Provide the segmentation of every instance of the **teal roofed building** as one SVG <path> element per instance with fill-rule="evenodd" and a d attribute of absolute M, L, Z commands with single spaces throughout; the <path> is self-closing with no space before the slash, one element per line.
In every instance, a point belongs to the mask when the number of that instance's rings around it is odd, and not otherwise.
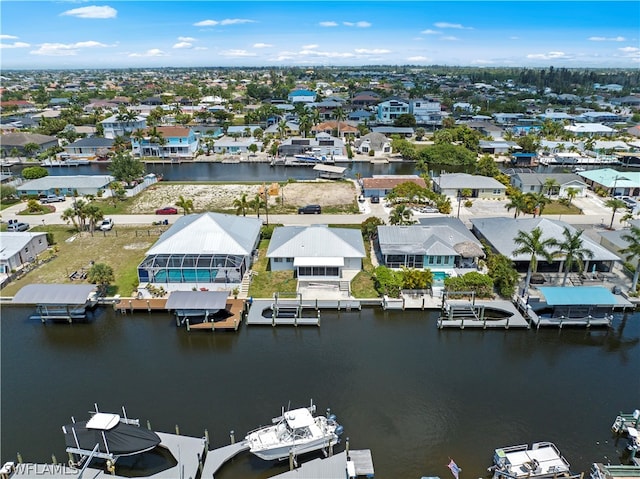
<path fill-rule="evenodd" d="M 308 103 L 315 102 L 317 97 L 316 92 L 310 90 L 302 89 L 297 89 L 289 93 L 288 97 L 288 101 L 292 103 L 299 102 L 304 102 Z"/>
<path fill-rule="evenodd" d="M 626 172 L 621 172 L 611 168 L 602 168 L 604 169 L 591 170 L 578 173 L 592 189 L 605 189 L 609 195 L 614 196 L 618 195 L 629 196 L 640 196 L 640 171 Z"/>

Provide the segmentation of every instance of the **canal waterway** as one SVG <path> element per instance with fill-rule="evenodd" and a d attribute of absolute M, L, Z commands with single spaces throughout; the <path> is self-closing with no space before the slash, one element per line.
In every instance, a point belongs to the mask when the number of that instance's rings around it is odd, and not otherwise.
<path fill-rule="evenodd" d="M 323 311 L 321 327 L 241 327 L 237 333 L 188 332 L 177 328 L 168 313 L 121 315 L 110 309 L 99 309 L 96 318 L 88 324 L 46 324 L 28 319 L 33 309 L 3 306 L 1 320 L 1 460 L 11 460 L 18 451 L 26 461 L 49 461 L 53 452 L 60 461 L 66 458 L 60 427 L 72 416 L 84 419 L 95 401 L 106 412 L 126 405 L 128 415 L 150 421 L 153 429 L 171 432 L 178 423 L 182 434 L 201 436 L 207 427 L 214 447 L 228 444 L 230 430 L 234 430 L 236 439 L 279 414 L 281 406 L 300 407 L 313 399 L 321 412 L 330 407 L 344 427 L 352 448 L 371 448 L 378 478 L 451 477 L 446 467 L 450 456 L 462 467 L 462 478 L 484 477 L 496 447 L 548 440 L 555 442 L 577 471 L 587 471 L 593 461 L 615 462 L 623 444 L 615 444 L 609 429 L 618 411 L 630 412 L 640 406 L 640 313 L 617 314 L 612 330 L 437 330 L 435 312 L 364 309 L 360 312 Z M 264 478 L 285 470 L 286 464 L 272 465 L 245 453 L 223 467 L 217 479 Z"/>

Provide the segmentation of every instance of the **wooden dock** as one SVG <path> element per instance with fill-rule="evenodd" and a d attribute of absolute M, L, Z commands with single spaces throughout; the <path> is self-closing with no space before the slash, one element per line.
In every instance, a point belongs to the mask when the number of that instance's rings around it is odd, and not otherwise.
<path fill-rule="evenodd" d="M 245 300 L 241 299 L 228 299 L 226 305 L 226 310 L 230 312 L 231 316 L 223 320 L 213 321 L 207 321 L 191 324 L 187 318 L 186 322 L 187 330 L 209 330 L 213 331 L 218 330 L 232 330 L 237 331 L 242 321 L 245 304 Z"/>
<path fill-rule="evenodd" d="M 237 443 L 232 444 L 208 451 L 205 460 L 201 476 L 203 478 L 213 478 L 222 465 L 240 453 L 249 449 L 249 445 L 245 440 Z"/>
<path fill-rule="evenodd" d="M 128 298 L 120 298 L 119 302 L 114 304 L 114 308 L 123 314 L 136 312 L 137 311 L 145 311 L 149 312 L 156 311 L 166 311 L 166 306 L 167 298 L 159 298 L 139 299 L 130 297 Z"/>

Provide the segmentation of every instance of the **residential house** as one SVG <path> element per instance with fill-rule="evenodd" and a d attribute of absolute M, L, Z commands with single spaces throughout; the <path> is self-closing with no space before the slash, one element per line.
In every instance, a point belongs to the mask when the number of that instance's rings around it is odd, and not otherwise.
<path fill-rule="evenodd" d="M 317 93 L 313 91 L 304 89 L 297 89 L 289 93 L 287 98 L 290 103 L 303 102 L 307 103 L 311 103 L 315 102 L 317 97 Z"/>
<path fill-rule="evenodd" d="M 48 148 L 60 146 L 56 137 L 32 133 L 17 132 L 4 134 L 0 139 L 0 151 L 2 157 L 12 156 L 16 151 L 18 156 L 26 156 L 25 146 L 28 144 L 33 144 L 38 145 L 38 149 L 33 154 L 35 155 L 48 149 Z"/>
<path fill-rule="evenodd" d="M 376 123 L 383 125 L 393 125 L 397 118 L 401 115 L 410 113 L 410 105 L 408 101 L 400 98 L 391 98 L 379 103 L 377 106 Z"/>
<path fill-rule="evenodd" d="M 290 156 L 304 154 L 312 154 L 320 156 L 341 156 L 345 155 L 345 145 L 342 139 L 333 137 L 326 133 L 317 133 L 314 138 L 288 138 L 282 141 L 278 148 L 278 156 Z"/>
<path fill-rule="evenodd" d="M 350 281 L 362 268 L 362 260 L 366 255 L 362 236 L 359 230 L 347 228 L 335 228 L 322 225 L 310 226 L 287 226 L 275 228 L 267 252 L 272 271 L 287 270 L 294 270 L 300 287 L 304 287 L 310 282 L 332 282 L 338 285 L 340 281 Z"/>
<path fill-rule="evenodd" d="M 391 144 L 391 140 L 382 133 L 369 133 L 355 140 L 355 145 L 357 153 L 362 154 L 367 154 L 371 155 L 370 151 L 373 151 L 373 155 L 382 154 L 389 155 L 392 151 Z"/>
<path fill-rule="evenodd" d="M 375 114 L 369 111 L 360 109 L 349 113 L 347 119 L 353 121 L 360 123 L 371 120 L 375 117 Z"/>
<path fill-rule="evenodd" d="M 595 190 L 600 189 L 606 191 L 608 195 L 613 196 L 621 195 L 628 196 L 640 196 L 640 171 L 634 171 L 620 172 L 611 168 L 605 168 L 601 169 L 591 170 L 577 173 L 590 186 Z"/>
<path fill-rule="evenodd" d="M 481 153 L 496 154 L 508 154 L 511 150 L 521 148 L 513 142 L 508 141 L 501 139 L 496 139 L 494 140 L 479 140 L 479 146 Z"/>
<path fill-rule="evenodd" d="M 376 245 L 379 249 L 383 264 L 390 268 L 400 268 L 404 267 L 421 269 L 426 268 L 436 271 L 450 272 L 457 268 L 471 268 L 477 265 L 477 260 L 484 257 L 482 245 L 458 218 L 441 217 L 439 218 L 425 218 L 420 220 L 420 224 L 405 226 L 378 226 Z"/>
<path fill-rule="evenodd" d="M 600 244 L 609 250 L 618 255 L 625 261 L 624 255 L 620 253 L 621 250 L 629 247 L 629 242 L 621 237 L 630 233 L 630 229 L 622 229 L 620 230 L 614 230 L 599 232 L 600 238 Z M 638 219 L 629 221 L 629 226 L 640 228 L 640 219 Z"/>
<path fill-rule="evenodd" d="M 261 151 L 263 143 L 253 138 L 254 137 L 231 138 L 227 136 L 223 136 L 215 141 L 213 149 L 214 153 L 231 154 L 243 154 L 250 153 L 250 148 L 252 144 L 256 144 L 257 151 Z"/>
<path fill-rule="evenodd" d="M 190 159 L 194 157 L 199 147 L 199 141 L 192 129 L 179 126 L 161 126 L 155 127 L 160 137 L 149 136 L 153 130 L 147 129 L 143 131 L 143 138 L 131 137 L 132 150 L 134 154 L 141 156 L 149 156 L 153 157 Z"/>
<path fill-rule="evenodd" d="M 12 271 L 20 269 L 25 264 L 35 261 L 38 255 L 43 252 L 48 248 L 47 233 L 19 232 L 0 232 L 0 244 L 2 245 L 0 249 L 0 274 L 8 274 Z"/>
<path fill-rule="evenodd" d="M 56 195 L 70 196 L 77 195 L 81 196 L 86 195 L 101 196 L 109 190 L 109 185 L 114 181 L 114 177 L 107 175 L 76 175 L 72 176 L 49 176 L 25 182 L 16 188 L 18 196 L 34 196 L 55 194 Z"/>
<path fill-rule="evenodd" d="M 493 199 L 502 199 L 506 197 L 506 186 L 493 178 L 479 175 L 472 175 L 464 173 L 452 173 L 450 174 L 444 174 L 438 177 L 433 177 L 433 188 L 436 193 L 456 197 L 462 196 L 463 190 L 467 190 L 471 193 L 470 197 L 474 198 Z"/>
<path fill-rule="evenodd" d="M 380 96 L 378 93 L 371 91 L 363 91 L 359 92 L 352 97 L 350 101 L 351 105 L 355 108 L 364 108 L 371 107 L 377 105 L 380 100 Z"/>
<path fill-rule="evenodd" d="M 100 122 L 103 128 L 103 134 L 105 138 L 114 139 L 119 136 L 130 136 L 135 130 L 142 130 L 146 128 L 146 117 L 139 115 L 132 119 L 128 120 L 124 120 L 115 114 Z"/>
<path fill-rule="evenodd" d="M 150 284 L 163 287 L 167 291 L 190 291 L 194 288 L 212 290 L 232 290 L 240 286 L 244 275 L 250 267 L 260 238 L 260 230 L 262 223 L 260 219 L 241 216 L 212 213 L 184 215 L 161 235 L 154 245 L 147 251 L 145 257 L 138 267 L 138 278 L 141 285 Z"/>
<path fill-rule="evenodd" d="M 604 125 L 599 123 L 577 123 L 579 124 L 565 126 L 564 129 L 576 135 L 581 137 L 586 136 L 612 136 L 616 133 L 615 129 Z"/>
<path fill-rule="evenodd" d="M 511 156 L 511 165 L 515 167 L 534 167 L 538 165 L 539 161 L 537 153 L 533 152 L 514 152 Z"/>
<path fill-rule="evenodd" d="M 564 238 L 563 232 L 566 227 L 572 235 L 577 231 L 573 226 L 558 220 L 553 220 L 538 216 L 534 218 L 510 218 L 506 217 L 484 218 L 471 218 L 472 232 L 481 240 L 485 240 L 490 247 L 497 253 L 504 255 L 513 260 L 519 271 L 526 271 L 529 265 L 530 255 L 526 254 L 513 254 L 518 248 L 514 240 L 520 231 L 529 233 L 536 228 L 540 228 L 542 232 L 541 240 L 552 238 L 556 240 Z M 593 257 L 585 260 L 584 270 L 606 272 L 612 271 L 614 263 L 621 261 L 619 257 L 594 241 L 586 235 L 582 235 L 583 247 L 592 252 Z M 556 256 L 550 264 L 542 257 L 538 257 L 538 271 L 545 272 L 563 272 L 564 259 L 562 256 Z"/>
<path fill-rule="evenodd" d="M 441 126 L 443 117 L 441 111 L 441 105 L 439 101 L 426 99 L 410 100 L 410 113 L 414 115 L 417 124 L 434 127 Z"/>
<path fill-rule="evenodd" d="M 404 136 L 405 138 L 409 138 L 414 135 L 414 128 L 410 127 L 383 126 L 375 126 L 371 128 L 372 133 L 381 133 L 385 135 L 393 135 Z"/>
<path fill-rule="evenodd" d="M 362 188 L 362 192 L 363 196 L 369 198 L 374 197 L 383 198 L 398 185 L 409 182 L 414 183 L 423 188 L 427 187 L 425 180 L 417 175 L 375 175 L 370 178 L 362 178 L 360 181 Z"/>
<path fill-rule="evenodd" d="M 588 189 L 588 185 L 582 181 L 580 176 L 572 173 L 515 173 L 511 178 L 511 185 L 517 188 L 524 193 L 537 193 L 557 195 L 563 198 L 567 198 L 567 191 L 570 187 L 576 192 L 575 197 L 585 197 Z M 549 192 L 545 187 L 547 180 L 555 180 L 556 186 Z"/>
<path fill-rule="evenodd" d="M 338 121 L 326 121 L 321 123 L 320 123 L 311 128 L 311 133 L 316 134 L 322 132 L 329 134 L 338 133 Z M 339 133 L 342 138 L 347 136 L 351 137 L 355 137 L 359 132 L 359 130 L 351 124 L 340 121 L 339 124 Z"/>
<path fill-rule="evenodd" d="M 63 147 L 65 151 L 68 155 L 77 158 L 105 157 L 112 148 L 115 140 L 113 139 L 98 137 L 85 137 Z"/>

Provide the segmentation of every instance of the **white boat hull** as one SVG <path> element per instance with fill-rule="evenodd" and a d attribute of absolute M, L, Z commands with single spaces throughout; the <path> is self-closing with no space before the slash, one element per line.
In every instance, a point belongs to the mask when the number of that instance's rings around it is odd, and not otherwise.
<path fill-rule="evenodd" d="M 307 443 L 303 443 L 283 445 L 272 449 L 259 450 L 249 449 L 252 453 L 264 460 L 283 460 L 289 458 L 289 456 L 292 452 L 295 456 L 316 451 L 321 449 L 325 449 L 329 447 L 337 444 L 338 440 L 337 436 L 334 436 L 326 439 L 324 438 L 315 440 Z"/>

